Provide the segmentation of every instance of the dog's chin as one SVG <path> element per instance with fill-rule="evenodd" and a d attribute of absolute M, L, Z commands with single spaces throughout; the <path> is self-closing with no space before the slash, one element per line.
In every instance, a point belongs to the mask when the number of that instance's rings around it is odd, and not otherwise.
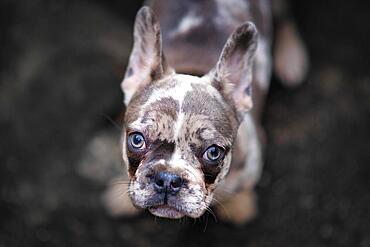
<path fill-rule="evenodd" d="M 160 205 L 158 206 L 154 206 L 149 208 L 149 211 L 154 215 L 160 217 L 173 219 L 177 219 L 181 218 L 185 216 L 186 215 L 175 208 L 168 205 Z"/>

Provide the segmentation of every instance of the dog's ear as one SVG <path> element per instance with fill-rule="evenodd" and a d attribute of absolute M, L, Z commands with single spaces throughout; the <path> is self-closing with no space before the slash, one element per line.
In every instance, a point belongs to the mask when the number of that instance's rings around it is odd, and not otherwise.
<path fill-rule="evenodd" d="M 210 77 L 212 85 L 216 87 L 226 99 L 233 101 L 240 116 L 252 108 L 252 73 L 253 58 L 257 47 L 258 32 L 254 24 L 250 22 L 246 22 L 237 28 L 229 37 L 223 49 L 216 65 L 207 76 Z"/>
<path fill-rule="evenodd" d="M 150 83 L 157 80 L 166 74 L 173 72 L 174 71 L 167 66 L 162 50 L 162 46 L 160 26 L 158 21 L 153 12 L 150 8 L 145 6 L 140 9 L 137 14 L 134 27 L 134 42 L 128 65 L 126 71 L 125 76 L 121 84 L 121 87 L 125 95 L 125 104 L 127 105 L 134 93 L 140 88 L 144 87 Z"/>

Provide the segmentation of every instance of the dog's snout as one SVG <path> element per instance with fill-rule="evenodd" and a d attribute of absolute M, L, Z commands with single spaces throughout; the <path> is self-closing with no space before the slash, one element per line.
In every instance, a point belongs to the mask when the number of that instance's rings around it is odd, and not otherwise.
<path fill-rule="evenodd" d="M 166 192 L 171 194 L 175 194 L 178 193 L 181 188 L 183 184 L 183 179 L 179 176 L 173 173 L 167 172 L 162 172 L 164 171 L 157 173 L 155 177 L 154 184 L 156 190 L 161 193 Z"/>

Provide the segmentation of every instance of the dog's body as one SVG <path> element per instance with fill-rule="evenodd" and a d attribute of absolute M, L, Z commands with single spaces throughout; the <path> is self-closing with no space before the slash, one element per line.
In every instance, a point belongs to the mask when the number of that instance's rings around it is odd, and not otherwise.
<path fill-rule="evenodd" d="M 254 187 L 260 177 L 262 166 L 259 119 L 263 101 L 269 86 L 272 63 L 271 54 L 272 21 L 270 1 L 245 1 L 241 0 L 227 1 L 184 1 L 174 3 L 160 0 L 151 4 L 158 16 L 164 32 L 162 53 L 162 42 L 159 24 L 151 10 L 146 7 L 139 11 L 135 24 L 134 45 L 125 77 L 122 83 L 127 108 L 122 138 L 123 160 L 127 166 L 130 180 L 129 195 L 135 207 L 147 209 L 158 217 L 179 218 L 185 216 L 196 218 L 202 215 L 214 201 L 218 216 L 236 223 L 241 223 L 252 217 L 255 211 Z M 134 212 L 126 202 L 122 208 L 122 213 Z M 253 100 L 254 110 L 250 112 Z"/>

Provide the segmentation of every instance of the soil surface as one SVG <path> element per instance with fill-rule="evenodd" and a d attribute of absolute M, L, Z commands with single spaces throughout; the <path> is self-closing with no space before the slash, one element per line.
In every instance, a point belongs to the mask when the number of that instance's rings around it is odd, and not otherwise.
<path fill-rule="evenodd" d="M 245 246 L 370 246 L 370 61 L 369 6 L 357 1 L 292 1 L 293 14 L 310 53 L 311 69 L 304 85 L 291 89 L 283 88 L 275 78 L 267 100 L 263 123 L 267 133 L 268 143 L 265 154 L 265 165 L 263 175 L 257 189 L 259 197 L 259 216 L 251 223 L 238 227 L 218 222 L 209 214 L 198 220 L 172 221 L 157 219 L 147 214 L 132 218 L 113 219 L 107 215 L 101 204 L 100 196 L 106 185 L 80 175 L 77 167 L 88 145 L 97 133 L 108 131 L 119 137 L 119 132 L 109 119 L 116 120 L 123 107 L 120 84 L 131 47 L 132 23 L 141 1 L 80 1 L 55 0 L 21 1 L 1 0 L 0 6 L 0 246 Z"/>

